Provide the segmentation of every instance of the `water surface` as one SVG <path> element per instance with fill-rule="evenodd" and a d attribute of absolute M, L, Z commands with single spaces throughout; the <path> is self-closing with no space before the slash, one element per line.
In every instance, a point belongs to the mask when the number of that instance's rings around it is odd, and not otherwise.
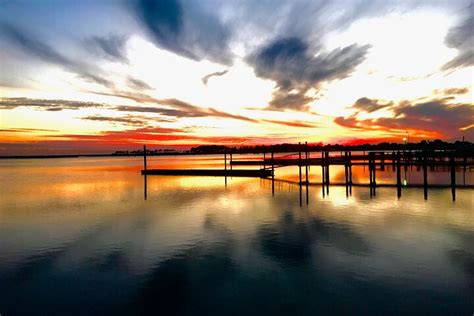
<path fill-rule="evenodd" d="M 352 196 L 346 197 L 345 187 L 333 186 L 324 198 L 320 186 L 312 186 L 302 191 L 303 201 L 300 207 L 299 186 L 289 183 L 298 179 L 297 167 L 278 169 L 274 193 L 268 180 L 240 178 L 224 178 L 204 177 L 169 177 L 149 176 L 147 180 L 147 200 L 144 200 L 144 180 L 140 173 L 142 158 L 106 157 L 35 160 L 1 160 L 0 168 L 0 315 L 79 314 L 248 315 L 378 314 L 441 314 L 472 315 L 474 307 L 474 217 L 472 189 L 459 189 L 454 203 L 449 189 L 430 189 L 428 200 L 424 201 L 422 188 L 404 188 L 401 199 L 397 199 L 395 188 L 378 188 L 376 198 L 370 198 L 368 187 L 354 187 Z M 150 166 L 222 168 L 222 156 L 152 158 Z M 449 178 L 449 172 L 430 172 L 430 181 L 442 182 Z M 390 168 L 385 172 L 378 172 L 379 182 L 392 183 L 393 173 Z M 368 170 L 354 169 L 355 180 L 366 183 Z M 337 182 L 344 177 L 343 168 L 331 168 L 332 181 Z M 416 170 L 408 170 L 409 181 L 414 184 L 422 178 Z M 312 167 L 309 179 L 320 180 L 320 169 Z M 473 183 L 469 172 L 466 182 Z"/>

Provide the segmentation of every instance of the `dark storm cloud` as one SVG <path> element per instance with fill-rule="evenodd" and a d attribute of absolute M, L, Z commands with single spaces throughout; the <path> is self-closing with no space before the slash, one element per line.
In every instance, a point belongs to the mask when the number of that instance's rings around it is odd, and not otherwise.
<path fill-rule="evenodd" d="M 311 88 L 317 88 L 320 83 L 347 77 L 364 59 L 370 46 L 366 45 L 362 46 L 355 44 L 342 48 L 335 49 L 328 53 L 310 50 L 309 45 L 300 38 L 293 37 L 276 40 L 265 46 L 247 59 L 254 68 L 255 74 L 259 77 L 274 80 L 277 84 L 272 100 L 267 109 L 276 110 L 306 110 L 308 103 L 312 101 L 313 97 L 305 96 Z"/>
<path fill-rule="evenodd" d="M 113 61 L 118 61 L 124 63 L 128 63 L 128 59 L 125 50 L 125 46 L 127 41 L 127 37 L 123 35 L 110 34 L 105 36 L 95 36 L 91 37 L 86 41 L 92 45 L 93 50 L 101 56 Z"/>
<path fill-rule="evenodd" d="M 457 56 L 443 66 L 443 70 L 455 69 L 457 68 L 466 67 L 474 65 L 474 16 L 473 12 L 474 8 L 474 4 L 472 4 L 467 8 L 468 12 L 468 16 L 461 23 L 450 29 L 445 38 L 445 42 L 447 46 L 458 50 Z"/>
<path fill-rule="evenodd" d="M 445 137 L 452 137 L 457 136 L 462 132 L 471 133 L 473 129 L 474 105 L 465 103 L 452 103 L 452 98 L 437 99 L 426 102 L 417 103 L 413 103 L 406 101 L 401 101 L 398 105 L 394 105 L 390 108 L 393 112 L 394 116 L 360 120 L 354 115 L 347 117 L 338 117 L 334 119 L 334 122 L 342 126 L 355 129 L 368 130 L 374 130 L 397 131 L 409 129 L 439 133 Z"/>
<path fill-rule="evenodd" d="M 207 85 L 209 79 L 216 76 L 221 76 L 225 75 L 228 71 L 229 70 L 223 70 L 225 71 L 211 73 L 207 75 L 202 78 L 202 81 L 204 85 Z"/>
<path fill-rule="evenodd" d="M 21 49 L 26 53 L 44 62 L 54 64 L 59 66 L 65 70 L 74 73 L 85 80 L 109 87 L 113 86 L 113 83 L 104 77 L 99 69 L 91 65 L 89 65 L 78 60 L 71 59 L 65 56 L 52 47 L 47 44 L 43 41 L 36 39 L 33 35 L 23 31 L 11 25 L 0 23 L 0 38 L 3 37 L 8 41 Z"/>
<path fill-rule="evenodd" d="M 173 52 L 184 57 L 196 60 L 209 59 L 220 63 L 227 64 L 231 64 L 231 54 L 228 47 L 228 43 L 230 39 L 230 30 L 221 22 L 217 16 L 205 11 L 201 8 L 197 2 L 191 1 L 165 0 L 135 0 L 133 7 L 139 20 L 144 26 L 154 41 L 158 46 Z"/>
<path fill-rule="evenodd" d="M 375 99 L 371 99 L 364 97 L 359 99 L 354 103 L 353 108 L 370 113 L 379 110 L 383 108 L 389 107 L 393 105 L 393 102 L 389 102 L 384 104 L 379 102 L 379 100 Z"/>

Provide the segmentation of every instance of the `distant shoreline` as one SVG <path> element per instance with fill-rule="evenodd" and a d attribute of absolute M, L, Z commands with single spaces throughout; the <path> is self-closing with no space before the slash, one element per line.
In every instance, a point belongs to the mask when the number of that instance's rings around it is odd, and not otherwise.
<path fill-rule="evenodd" d="M 327 152 L 352 151 L 409 151 L 459 151 L 468 156 L 474 155 L 474 143 L 467 141 L 457 141 L 453 143 L 448 143 L 440 140 L 430 141 L 422 141 L 418 143 L 388 143 L 351 145 L 329 144 L 325 145 L 319 144 L 283 144 L 236 147 L 229 147 L 222 145 L 204 145 L 181 151 L 169 150 L 154 150 L 146 149 L 146 156 L 176 156 L 187 155 L 191 156 L 202 155 L 245 154 L 280 153 L 288 153 L 302 151 L 314 152 L 329 151 Z M 94 154 L 62 154 L 40 155 L 23 155 L 0 156 L 0 159 L 43 159 L 66 158 L 91 157 L 136 157 L 145 155 L 143 150 L 134 150 L 132 151 L 117 151 L 112 153 Z"/>
<path fill-rule="evenodd" d="M 48 159 L 69 158 L 92 157 L 143 157 L 143 153 L 141 154 L 130 154 L 126 155 L 108 154 L 86 154 L 64 155 L 35 155 L 21 156 L 17 155 L 13 156 L 0 156 L 0 159 L 6 160 L 7 159 Z M 147 156 L 165 156 L 188 155 L 202 155 L 204 154 L 184 153 L 165 153 L 153 154 L 147 153 Z"/>

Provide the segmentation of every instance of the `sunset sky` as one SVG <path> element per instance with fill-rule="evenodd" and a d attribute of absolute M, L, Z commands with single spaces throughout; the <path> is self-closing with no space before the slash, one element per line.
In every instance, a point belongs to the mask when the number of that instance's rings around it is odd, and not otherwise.
<path fill-rule="evenodd" d="M 134 1 L 90 0 L 0 0 L 0 155 L 112 152 L 116 150 L 137 149 L 143 143 L 158 148 L 187 148 L 201 144 L 222 144 L 234 146 L 305 141 L 312 143 L 357 143 L 387 141 L 401 142 L 407 133 L 410 141 L 441 139 L 474 141 L 474 104 L 473 100 L 474 56 L 474 5 L 472 1 L 412 0 L 401 1 L 381 0 L 287 0 L 232 1 L 220 0 L 138 0 Z"/>

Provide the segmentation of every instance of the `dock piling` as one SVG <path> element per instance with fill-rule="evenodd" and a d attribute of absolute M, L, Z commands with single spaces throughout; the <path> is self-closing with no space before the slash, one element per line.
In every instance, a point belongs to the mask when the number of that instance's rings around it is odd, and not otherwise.
<path fill-rule="evenodd" d="M 306 184 L 307 186 L 309 181 L 308 178 L 308 151 L 307 142 L 305 142 L 305 178 Z"/>
<path fill-rule="evenodd" d="M 326 194 L 329 195 L 330 176 L 329 173 L 329 153 L 327 150 L 325 154 L 326 156 L 326 170 L 325 174 L 326 178 Z"/>
<path fill-rule="evenodd" d="M 397 153 L 396 165 L 397 175 L 396 174 L 397 180 L 397 197 L 400 198 L 401 196 L 401 191 L 402 187 L 401 182 L 401 165 L 400 156 L 400 152 Z"/>
<path fill-rule="evenodd" d="M 301 144 L 300 142 L 298 148 L 299 150 L 298 155 L 298 159 L 299 175 L 299 183 L 301 187 L 302 181 L 302 173 L 301 166 L 302 168 L 301 163 L 302 165 L 301 158 L 302 160 L 301 153 Z"/>
<path fill-rule="evenodd" d="M 346 150 L 344 153 L 344 166 L 345 180 L 346 198 L 348 198 L 349 194 L 349 178 L 348 157 L 348 153 Z"/>
<path fill-rule="evenodd" d="M 427 169 L 427 157 L 426 152 L 423 152 L 423 158 L 422 156 L 423 162 L 423 166 L 422 164 L 423 170 L 423 181 L 424 195 L 424 199 L 426 200 L 428 196 L 428 188 Z"/>
<path fill-rule="evenodd" d="M 451 172 L 451 184 L 452 196 L 452 200 L 455 201 L 456 197 L 456 181 L 455 168 L 456 170 L 455 161 L 455 155 L 453 152 L 450 158 Z"/>
<path fill-rule="evenodd" d="M 350 184 L 349 188 L 349 192 L 351 196 L 352 194 L 352 187 L 353 183 L 352 182 L 352 153 L 353 152 L 349 151 L 349 186 Z"/>
<path fill-rule="evenodd" d="M 146 145 L 143 146 L 144 162 L 144 169 L 146 172 L 147 168 L 147 160 L 146 149 Z"/>
<path fill-rule="evenodd" d="M 146 172 L 147 168 L 147 162 L 146 149 L 146 145 L 143 146 L 144 158 L 144 168 L 145 172 L 144 177 L 144 199 L 147 200 L 147 176 Z"/>
<path fill-rule="evenodd" d="M 274 196 L 274 168 L 275 170 L 274 165 L 274 153 L 272 149 L 271 154 L 271 168 L 272 184 L 272 196 Z"/>
<path fill-rule="evenodd" d="M 322 192 L 324 198 L 325 196 L 325 173 L 324 156 L 324 152 L 321 152 L 321 174 L 322 178 L 321 180 L 322 188 Z"/>

